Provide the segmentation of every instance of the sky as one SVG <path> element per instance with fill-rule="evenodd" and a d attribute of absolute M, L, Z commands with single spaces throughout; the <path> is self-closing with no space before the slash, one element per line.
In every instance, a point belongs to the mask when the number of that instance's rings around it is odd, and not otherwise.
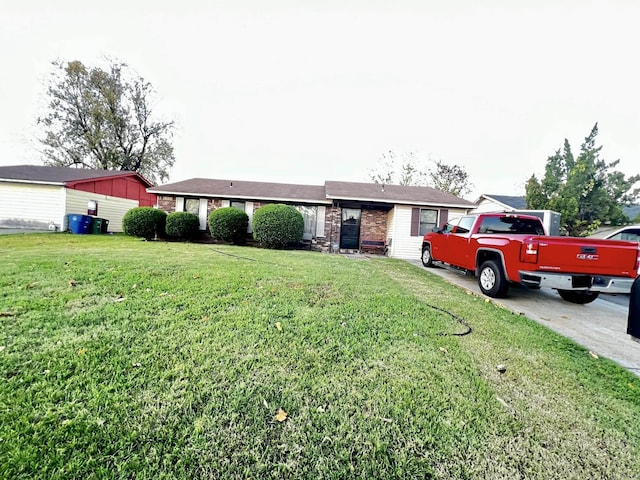
<path fill-rule="evenodd" d="M 603 158 L 608 162 L 620 159 L 617 169 L 628 175 L 640 173 L 640 3 L 636 0 L 482 0 L 388 0 L 150 1 L 0 0 L 0 165 L 41 164 L 36 139 L 39 131 L 35 121 L 46 105 L 45 83 L 53 60 L 80 60 L 86 65 L 104 65 L 105 56 L 126 63 L 155 87 L 154 108 L 159 117 L 177 123 L 173 143 L 176 157 L 168 182 L 197 177 L 316 184 L 329 180 L 368 182 L 370 174 L 388 151 L 400 157 L 410 154 L 429 169 L 435 161 L 462 166 L 469 174 L 474 189 L 464 197 L 474 201 L 480 194 L 525 195 L 524 184 L 532 174 L 543 175 L 546 161 L 568 139 L 575 153 L 597 121 Z"/>

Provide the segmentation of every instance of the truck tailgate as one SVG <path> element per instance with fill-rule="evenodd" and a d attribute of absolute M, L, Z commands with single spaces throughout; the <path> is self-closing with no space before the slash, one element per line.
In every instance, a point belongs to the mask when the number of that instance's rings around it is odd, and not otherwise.
<path fill-rule="evenodd" d="M 538 237 L 539 242 L 538 259 L 538 270 L 555 271 L 596 275 L 623 276 L 636 276 L 635 268 L 638 255 L 638 244 L 634 242 L 618 241 L 586 238 L 564 237 Z"/>

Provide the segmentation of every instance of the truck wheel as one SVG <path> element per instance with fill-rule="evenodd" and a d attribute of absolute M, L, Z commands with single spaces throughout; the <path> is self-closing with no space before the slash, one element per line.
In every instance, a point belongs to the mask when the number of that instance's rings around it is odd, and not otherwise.
<path fill-rule="evenodd" d="M 504 274 L 501 266 L 494 260 L 488 260 L 481 265 L 478 278 L 478 282 L 481 292 L 490 297 L 496 298 L 505 296 L 509 286 Z"/>
<path fill-rule="evenodd" d="M 563 290 L 559 289 L 558 292 L 562 299 L 569 302 L 576 304 L 587 304 L 592 302 L 598 298 L 600 292 L 585 291 L 567 290 Z"/>
<path fill-rule="evenodd" d="M 431 255 L 430 246 L 426 244 L 423 248 L 422 253 L 422 258 L 421 256 L 422 264 L 426 267 L 433 267 L 433 259 Z"/>

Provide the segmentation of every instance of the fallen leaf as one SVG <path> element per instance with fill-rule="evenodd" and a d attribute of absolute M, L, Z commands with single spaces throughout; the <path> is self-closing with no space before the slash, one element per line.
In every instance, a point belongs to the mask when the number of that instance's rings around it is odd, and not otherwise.
<path fill-rule="evenodd" d="M 439 350 L 444 353 L 446 353 L 444 354 L 448 353 L 448 350 L 447 349 L 443 347 L 439 347 Z"/>
<path fill-rule="evenodd" d="M 199 279 L 200 277 L 200 275 L 193 275 L 193 279 Z"/>
<path fill-rule="evenodd" d="M 77 354 L 80 355 L 84 355 L 87 351 L 87 349 L 86 348 L 82 348 L 78 350 Z"/>
<path fill-rule="evenodd" d="M 207 322 L 209 321 L 209 317 L 208 316 L 204 316 L 201 320 L 203 322 Z"/>
<path fill-rule="evenodd" d="M 69 286 L 74 287 L 77 285 L 77 282 L 72 279 L 70 279 L 68 283 L 69 283 Z"/>
<path fill-rule="evenodd" d="M 388 418 L 380 417 L 380 419 L 382 422 L 389 423 L 393 423 L 393 420 Z"/>
<path fill-rule="evenodd" d="M 164 296 L 168 295 L 168 292 L 163 292 L 158 295 L 160 296 Z"/>
<path fill-rule="evenodd" d="M 124 297 L 120 297 L 118 298 L 117 298 L 113 301 L 117 302 L 120 302 L 125 301 L 126 298 Z"/>
<path fill-rule="evenodd" d="M 137 284 L 134 283 L 131 288 L 133 289 L 137 288 Z"/>
<path fill-rule="evenodd" d="M 592 351 L 589 351 L 589 353 L 593 358 L 597 359 L 599 358 L 598 354 Z"/>
<path fill-rule="evenodd" d="M 635 388 L 633 384 L 632 383 L 628 383 L 629 388 L 633 389 Z"/>
<path fill-rule="evenodd" d="M 497 371 L 501 373 L 505 373 L 506 371 L 506 366 L 502 364 L 498 364 L 496 367 Z"/>
<path fill-rule="evenodd" d="M 269 407 L 267 402 L 266 399 L 263 398 L 263 405 L 266 406 L 264 407 L 268 409 Z"/>
<path fill-rule="evenodd" d="M 276 421 L 280 422 L 284 422 L 288 417 L 288 413 L 281 408 L 279 408 L 277 413 L 274 418 Z"/>
<path fill-rule="evenodd" d="M 0 346 L 0 351 L 1 353 L 4 349 L 5 351 L 6 346 Z"/>
<path fill-rule="evenodd" d="M 276 328 L 280 331 L 282 331 L 282 326 L 281 322 L 276 322 L 276 325 L 275 323 Z"/>

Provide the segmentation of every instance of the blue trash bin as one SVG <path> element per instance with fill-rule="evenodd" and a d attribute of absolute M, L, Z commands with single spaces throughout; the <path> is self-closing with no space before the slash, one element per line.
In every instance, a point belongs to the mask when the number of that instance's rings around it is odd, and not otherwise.
<path fill-rule="evenodd" d="M 86 234 L 90 233 L 91 225 L 92 221 L 92 217 L 86 215 L 76 214 L 68 214 L 68 220 L 69 230 L 74 234 Z"/>

